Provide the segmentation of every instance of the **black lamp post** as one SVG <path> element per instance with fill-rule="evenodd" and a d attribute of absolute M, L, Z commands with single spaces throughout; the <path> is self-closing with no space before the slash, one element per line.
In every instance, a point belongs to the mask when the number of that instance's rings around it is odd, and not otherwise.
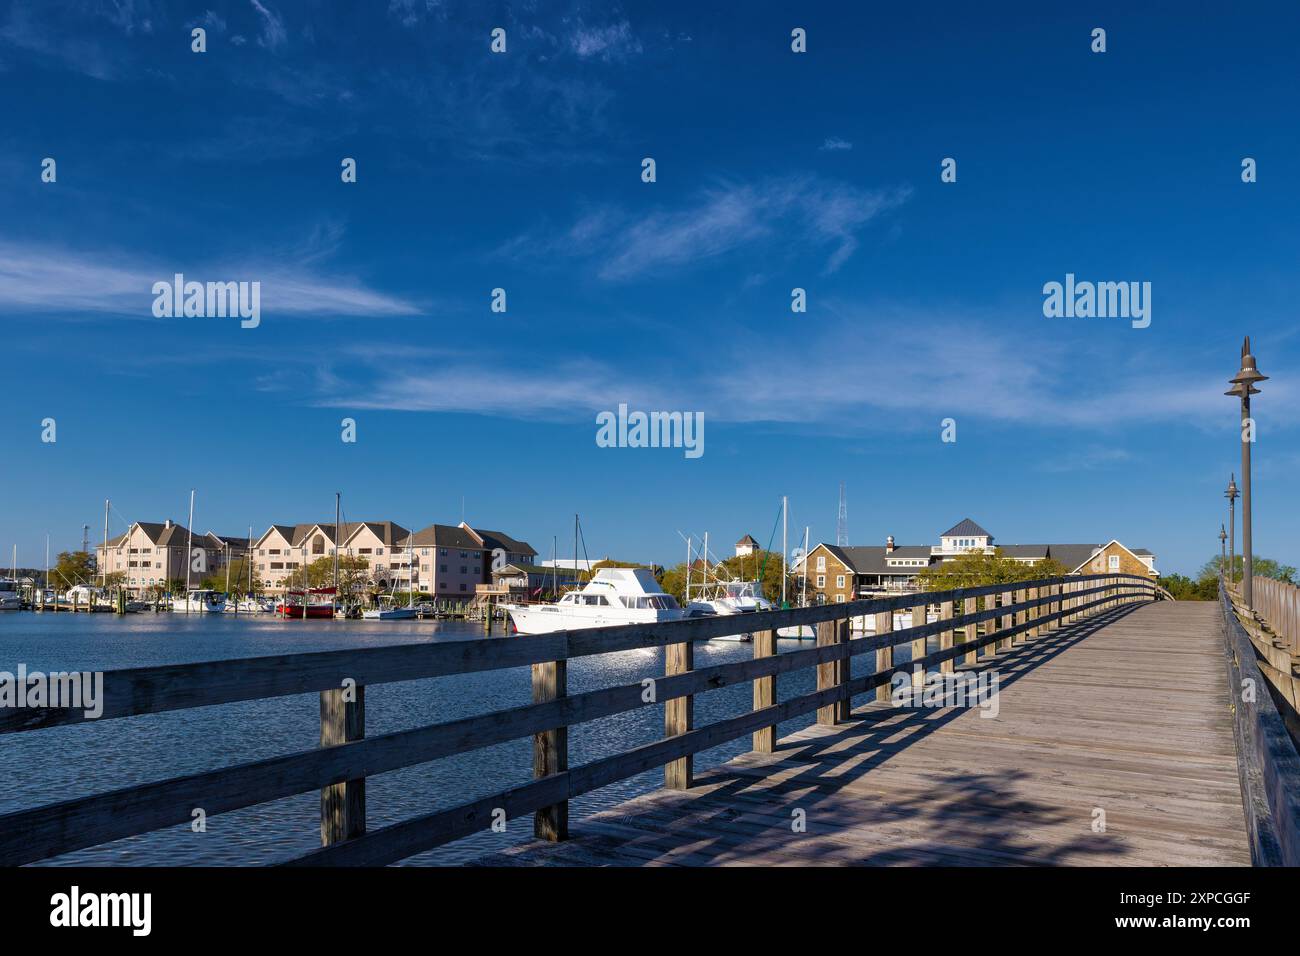
<path fill-rule="evenodd" d="M 1242 489 L 1243 515 L 1242 541 L 1243 549 L 1243 571 L 1242 598 L 1247 608 L 1253 610 L 1253 585 L 1251 499 L 1251 448 L 1254 438 L 1255 430 L 1250 418 L 1250 396 L 1259 392 L 1254 384 L 1269 378 L 1258 371 L 1255 358 L 1250 351 L 1250 341 L 1248 335 L 1243 342 L 1240 371 L 1230 381 L 1233 387 L 1224 394 L 1240 397 L 1242 420 L 1241 448 L 1243 479 Z"/>
<path fill-rule="evenodd" d="M 1230 482 L 1223 495 L 1229 500 L 1230 509 L 1229 524 L 1229 550 L 1228 579 L 1230 586 L 1236 582 L 1235 559 L 1235 501 L 1239 494 L 1235 481 L 1235 474 L 1231 474 Z"/>
<path fill-rule="evenodd" d="M 1226 567 L 1226 545 L 1227 533 L 1222 524 L 1218 538 L 1219 537 L 1221 544 L 1221 561 L 1220 565 L 1221 577 L 1223 580 Z"/>

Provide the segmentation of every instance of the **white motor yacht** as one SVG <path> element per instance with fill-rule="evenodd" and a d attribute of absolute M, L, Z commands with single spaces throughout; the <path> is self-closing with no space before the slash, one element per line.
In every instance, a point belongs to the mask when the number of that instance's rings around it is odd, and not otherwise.
<path fill-rule="evenodd" d="M 10 577 L 2 577 L 0 581 L 0 610 L 16 610 L 21 609 L 22 600 L 18 581 Z"/>
<path fill-rule="evenodd" d="M 579 591 L 568 592 L 556 603 L 524 605 L 508 604 L 504 606 L 520 634 L 540 634 L 558 631 L 620 625 L 655 623 L 682 619 L 683 613 L 675 598 L 663 592 L 650 570 L 643 568 L 599 568 L 592 579 Z"/>
<path fill-rule="evenodd" d="M 208 589 L 192 589 L 185 595 L 173 598 L 171 610 L 177 612 L 200 613 L 224 613 L 226 602 L 226 597 L 224 593 Z"/>

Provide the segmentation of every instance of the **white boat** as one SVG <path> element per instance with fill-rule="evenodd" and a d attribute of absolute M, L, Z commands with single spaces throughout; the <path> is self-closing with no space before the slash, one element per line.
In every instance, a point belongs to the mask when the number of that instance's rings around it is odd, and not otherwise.
<path fill-rule="evenodd" d="M 22 601 L 18 581 L 10 577 L 0 578 L 0 610 L 20 610 Z"/>
<path fill-rule="evenodd" d="M 419 614 L 419 609 L 413 605 L 407 606 L 394 606 L 391 601 L 378 608 L 362 610 L 361 617 L 365 620 L 397 620 L 416 619 Z"/>
<path fill-rule="evenodd" d="M 682 619 L 684 613 L 674 597 L 663 592 L 651 572 L 644 568 L 601 568 L 580 591 L 570 591 L 556 603 L 524 605 L 506 604 L 505 608 L 520 634 L 539 634 L 596 627 L 664 622 Z"/>
<path fill-rule="evenodd" d="M 190 613 L 219 613 L 224 612 L 226 604 L 226 594 L 208 589 L 192 589 L 184 596 L 172 598 L 171 610 L 175 612 Z"/>
<path fill-rule="evenodd" d="M 232 603 L 228 602 L 223 610 L 227 613 L 268 613 L 274 611 L 274 606 L 272 602 L 251 597 L 245 597 Z"/>
<path fill-rule="evenodd" d="M 692 600 L 685 609 L 685 616 L 689 618 L 713 616 L 725 616 L 775 610 L 777 606 L 764 596 L 761 581 L 723 581 L 713 586 L 708 596 Z M 746 641 L 751 639 L 751 634 L 744 633 L 715 638 L 715 640 Z"/>

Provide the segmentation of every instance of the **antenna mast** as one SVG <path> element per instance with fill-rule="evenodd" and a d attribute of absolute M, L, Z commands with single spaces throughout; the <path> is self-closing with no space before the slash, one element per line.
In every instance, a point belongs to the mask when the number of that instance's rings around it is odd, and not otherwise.
<path fill-rule="evenodd" d="M 848 529 L 847 506 L 844 481 L 840 481 L 836 539 L 837 546 L 842 547 L 848 546 L 849 542 L 848 535 Z"/>

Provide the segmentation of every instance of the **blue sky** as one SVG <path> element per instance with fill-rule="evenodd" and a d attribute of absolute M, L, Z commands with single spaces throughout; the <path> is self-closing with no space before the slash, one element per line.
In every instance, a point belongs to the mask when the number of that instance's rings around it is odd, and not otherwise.
<path fill-rule="evenodd" d="M 852 543 L 926 543 L 967 515 L 1007 543 L 1120 540 L 1156 551 L 1161 571 L 1192 571 L 1216 550 L 1224 484 L 1239 463 L 1235 406 L 1223 393 L 1247 333 L 1269 381 L 1257 403 L 1256 552 L 1295 563 L 1297 442 L 1295 282 L 1300 154 L 1295 133 L 1294 5 L 1122 4 L 927 7 L 916 11 L 827 4 L 623 4 L 152 2 L 0 3 L 0 283 L 6 414 L 0 417 L 0 550 L 39 566 L 47 531 L 57 552 L 101 533 L 103 498 L 114 500 L 113 532 L 130 520 L 185 519 L 190 487 L 198 490 L 197 528 L 229 533 L 331 517 L 336 489 L 350 518 L 452 523 L 465 518 L 527 539 L 545 556 L 581 512 L 589 553 L 669 563 L 684 553 L 677 530 L 728 544 L 748 532 L 766 543 L 782 493 L 791 496 L 791 528 L 833 541 L 839 482 L 846 482 Z M 255 330 L 225 318 L 154 318 L 151 285 L 179 271 L 191 279 L 260 281 L 263 318 Z M 1042 286 L 1071 272 L 1082 280 L 1151 282 L 1152 325 L 1136 330 L 1124 319 L 1044 318 Z M 706 453 L 595 446 L 595 415 L 618 407 L 704 412 Z M 791 288 L 807 289 L 808 312 L 791 314 Z M 1242 157 L 1257 159 L 1259 182 L 1241 183 Z M 340 182 L 341 158 L 357 159 L 358 182 Z M 958 182 L 940 183 L 942 158 L 957 159 Z M 190 52 L 192 27 L 207 29 L 207 53 Z M 507 289 L 508 312 L 490 312 L 491 289 Z M 489 52 L 492 28 L 506 29 L 507 53 Z M 57 183 L 41 183 L 42 158 L 57 159 Z M 1107 29 L 1107 52 L 1090 52 L 1092 28 Z M 792 28 L 806 29 L 808 53 L 790 51 Z M 356 418 L 357 442 L 340 441 L 341 418 Z M 940 442 L 943 418 L 957 419 L 957 442 Z M 645 156 L 657 160 L 657 183 L 640 181 Z M 57 420 L 57 443 L 40 441 L 44 418 Z"/>

